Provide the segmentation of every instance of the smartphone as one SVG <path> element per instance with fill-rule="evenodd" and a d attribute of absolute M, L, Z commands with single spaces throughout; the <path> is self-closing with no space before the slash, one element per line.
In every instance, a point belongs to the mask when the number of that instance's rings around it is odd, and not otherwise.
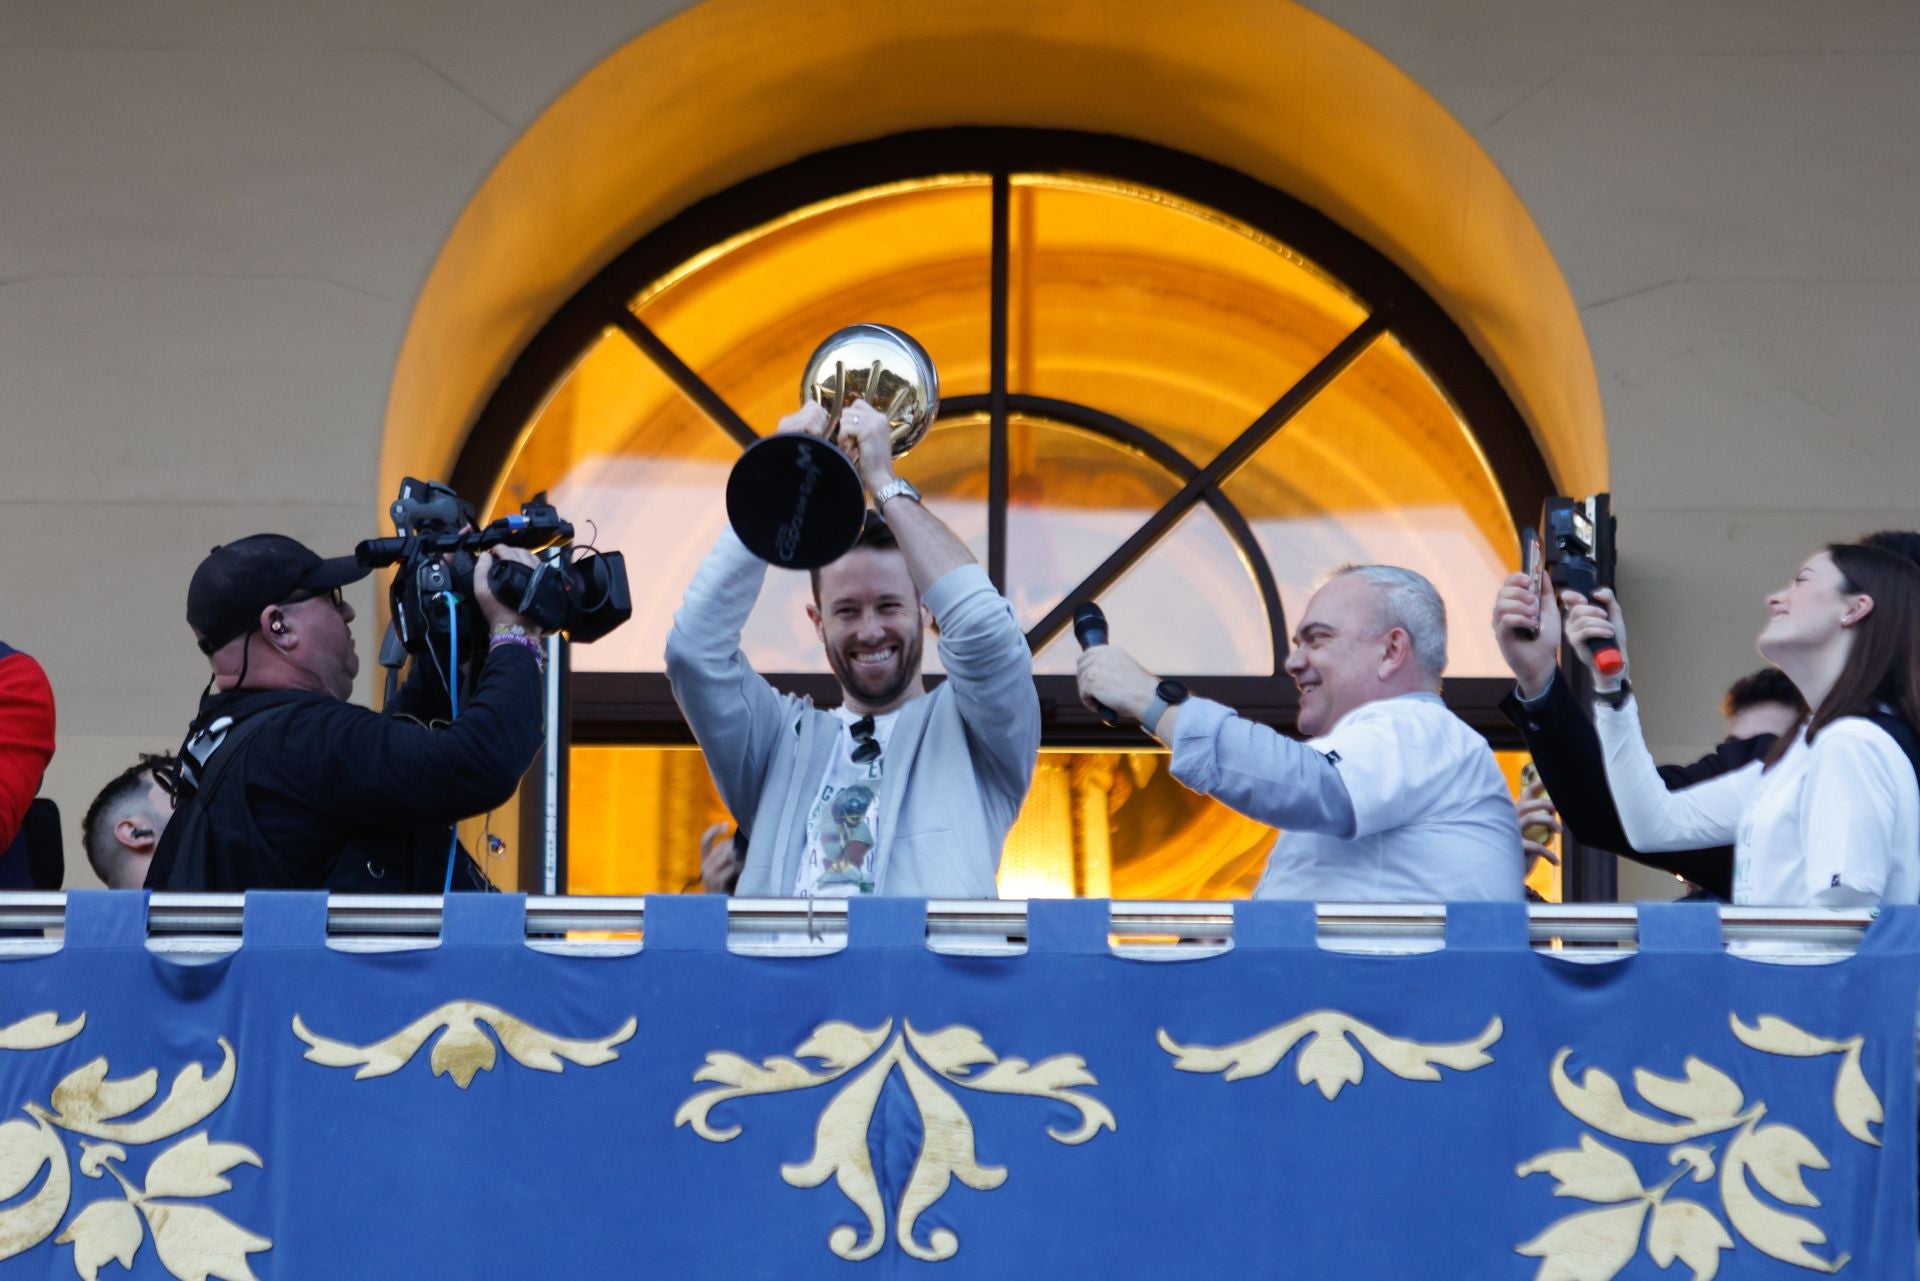
<path fill-rule="evenodd" d="M 1522 832 L 1523 838 L 1544 845 L 1553 839 L 1553 832 L 1551 828 L 1541 824 L 1530 824 Z M 1539 782 L 1539 773 L 1534 763 L 1530 760 L 1523 764 L 1520 776 L 1523 791 Z"/>
<path fill-rule="evenodd" d="M 1540 572 L 1541 568 L 1541 547 L 1537 530 L 1532 527 L 1524 527 L 1521 531 L 1521 571 L 1529 580 L 1537 596 L 1541 596 Z M 1526 640 L 1537 639 L 1539 631 L 1535 628 L 1522 627 L 1513 629 L 1517 635 Z"/>

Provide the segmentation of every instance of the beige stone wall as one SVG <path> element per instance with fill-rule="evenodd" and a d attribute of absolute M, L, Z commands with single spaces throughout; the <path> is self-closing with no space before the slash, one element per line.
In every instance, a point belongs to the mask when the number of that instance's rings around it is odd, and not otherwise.
<path fill-rule="evenodd" d="M 213 0 L 153 6 L 0 2 L 0 545 L 0 636 L 46 665 L 59 702 L 60 740 L 46 788 L 66 817 L 70 884 L 93 883 L 78 846 L 79 820 L 97 787 L 143 751 L 176 747 L 207 672 L 183 621 L 185 582 L 213 543 L 272 528 L 334 554 L 385 528 L 376 475 L 387 389 L 413 300 L 449 227 L 494 160 L 557 92 L 671 7 L 657 4 L 257 3 Z M 368 668 L 378 638 L 365 621 L 354 628 Z M 375 600 L 370 581 L 351 596 L 364 615 Z"/>
<path fill-rule="evenodd" d="M 1823 543 L 1886 527 L 1920 527 L 1920 246 L 1910 214 L 1920 203 L 1920 97 L 1912 73 L 1920 42 L 1920 8 L 1901 2 L 1830 7 L 1788 3 L 1533 5 L 1416 6 L 1393 0 L 1334 0 L 1319 7 L 1393 58 L 1452 109 L 1496 159 L 1540 224 L 1583 311 L 1608 417 L 1614 505 L 1621 519 L 1621 589 L 1633 626 L 1634 667 L 1652 746 L 1668 760 L 1705 748 L 1717 735 L 1711 704 L 1731 677 L 1759 664 L 1753 648 L 1766 594 Z M 1623 876 L 1623 898 L 1672 885 L 1666 878 Z"/>
<path fill-rule="evenodd" d="M 180 617 L 187 574 L 212 542 L 275 527 L 334 552 L 381 528 L 375 477 L 387 387 L 413 298 L 464 201 L 512 139 L 579 74 L 678 5 L 587 0 L 262 4 L 215 0 L 146 6 L 0 0 L 0 540 L 0 636 L 42 659 L 60 697 L 61 743 L 48 788 L 65 810 L 77 869 L 77 820 L 96 787 L 140 750 L 174 745 L 205 673 Z M 1676 756 L 1712 742 L 1717 689 L 1752 662 L 1760 598 L 1818 543 L 1886 525 L 1918 525 L 1920 253 L 1910 227 L 1920 192 L 1914 57 L 1920 50 L 1920 9 L 1898 0 L 1864 0 L 1841 11 L 1791 0 L 1635 1 L 1602 6 L 1503 0 L 1433 6 L 1410 0 L 1327 0 L 1315 7 L 1379 48 L 1451 109 L 1498 162 L 1533 212 L 1584 311 L 1606 405 L 1637 670 L 1657 751 Z M 362 624 L 359 643 L 369 665 L 377 638 Z"/>

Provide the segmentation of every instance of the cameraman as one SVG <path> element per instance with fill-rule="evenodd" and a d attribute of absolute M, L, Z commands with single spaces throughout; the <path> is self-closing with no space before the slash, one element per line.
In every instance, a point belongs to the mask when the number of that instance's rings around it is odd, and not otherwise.
<path fill-rule="evenodd" d="M 528 552 L 499 547 L 476 558 L 473 597 L 491 632 L 485 660 L 450 725 L 447 690 L 430 663 L 419 663 L 384 716 L 348 703 L 359 664 L 349 626 L 355 615 L 339 590 L 370 572 L 348 557 L 324 559 L 290 537 L 262 533 L 212 549 L 188 587 L 187 619 L 214 672 L 180 757 L 175 815 L 167 827 L 145 884 L 151 889 L 234 892 L 252 889 L 318 889 L 362 893 L 439 893 L 445 881 L 455 821 L 496 808 L 510 797 L 541 742 L 543 708 L 538 630 L 493 596 L 486 579 L 495 559 L 533 563 Z M 462 854 L 452 880 L 456 889 L 484 888 L 479 870 Z"/>

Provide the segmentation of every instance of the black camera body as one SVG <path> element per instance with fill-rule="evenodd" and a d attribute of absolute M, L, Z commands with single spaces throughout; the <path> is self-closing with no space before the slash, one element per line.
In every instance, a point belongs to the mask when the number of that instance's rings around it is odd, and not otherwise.
<path fill-rule="evenodd" d="M 1613 586 L 1615 522 L 1610 513 L 1610 495 L 1602 493 L 1581 501 L 1558 496 L 1547 497 L 1541 515 L 1540 537 L 1548 578 L 1556 589 L 1574 591 L 1590 599 L 1597 588 Z"/>
<path fill-rule="evenodd" d="M 474 530 L 475 510 L 447 486 L 406 477 L 390 510 L 398 536 L 362 541 L 356 548 L 356 560 L 369 567 L 401 566 L 389 590 L 394 633 L 405 653 L 448 652 L 457 633 L 460 652 L 452 656 L 455 663 L 484 655 L 488 629 L 475 601 L 474 576 L 477 554 L 495 546 L 512 546 L 537 553 L 556 547 L 535 567 L 495 560 L 487 582 L 494 595 L 542 630 L 564 632 L 570 640 L 584 643 L 599 639 L 631 617 L 631 601 L 622 554 L 572 548 L 573 528 L 549 503 L 538 500 L 524 504 L 521 511 Z"/>
<path fill-rule="evenodd" d="M 1543 506 L 1539 535 L 1540 549 L 1544 556 L 1546 573 L 1555 591 L 1572 591 L 1591 601 L 1597 589 L 1614 587 L 1616 525 L 1610 511 L 1610 495 L 1602 493 L 1581 502 L 1558 496 L 1548 497 Z M 1604 638 L 1587 641 L 1586 648 L 1600 674 L 1613 677 L 1624 669 L 1624 658 L 1615 639 Z"/>

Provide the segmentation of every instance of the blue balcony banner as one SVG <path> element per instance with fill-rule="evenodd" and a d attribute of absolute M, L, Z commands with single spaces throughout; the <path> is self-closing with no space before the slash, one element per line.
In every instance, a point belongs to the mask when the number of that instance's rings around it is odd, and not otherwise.
<path fill-rule="evenodd" d="M 1723 953 L 1717 911 L 1697 905 L 1642 907 L 1639 953 L 1593 965 L 1530 951 L 1517 904 L 1450 907 L 1444 951 L 1386 958 L 1320 950 L 1308 904 L 1239 904 L 1230 953 L 1178 963 L 1115 956 L 1105 902 L 1033 903 L 1024 956 L 958 956 L 929 950 L 921 902 L 855 901 L 845 950 L 813 958 L 730 954 L 722 899 L 650 898 L 642 951 L 610 957 L 559 956 L 527 946 L 521 897 L 455 897 L 436 948 L 366 955 L 327 947 L 323 896 L 249 895 L 238 951 L 188 966 L 147 950 L 144 895 L 72 894 L 63 947 L 0 968 L 0 1276 L 93 1278 L 984 1277 L 1158 1275 L 1283 1278 L 1796 1278 L 1839 1271 L 1876 1278 L 1915 1278 L 1915 1010 L 1920 991 L 1920 908 L 1886 911 L 1855 956 L 1833 965 L 1770 966 Z"/>

